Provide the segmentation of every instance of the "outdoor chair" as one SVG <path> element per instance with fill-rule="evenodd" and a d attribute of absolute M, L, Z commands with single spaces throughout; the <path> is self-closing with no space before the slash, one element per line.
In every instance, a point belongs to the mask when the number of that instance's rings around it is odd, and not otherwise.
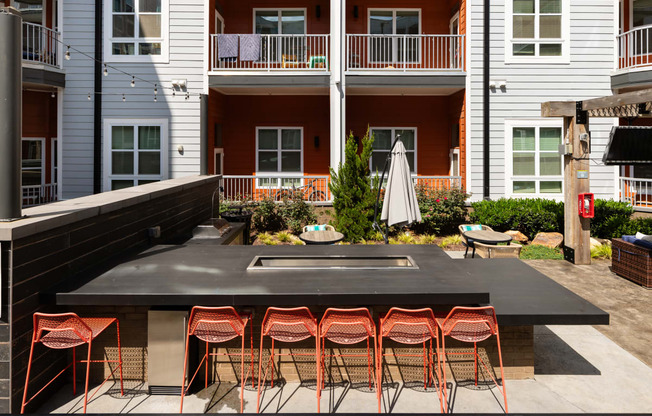
<path fill-rule="evenodd" d="M 493 231 L 491 227 L 485 225 L 475 224 L 462 224 L 458 226 L 458 228 L 463 239 L 463 243 L 466 248 L 464 255 L 464 258 L 466 258 L 469 248 L 472 248 L 472 257 L 473 259 L 476 251 L 475 244 L 473 239 L 469 239 L 464 236 L 464 232 L 469 231 L 476 229 L 480 229 L 484 230 Z"/>
<path fill-rule="evenodd" d="M 301 66 L 301 62 L 297 59 L 297 55 L 293 54 L 282 54 L 282 68 L 298 68 Z"/>
<path fill-rule="evenodd" d="M 283 308 L 269 307 L 262 322 L 259 357 L 257 412 L 260 413 L 260 403 L 261 389 L 265 382 L 268 370 L 271 366 L 271 387 L 274 387 L 274 359 L 275 355 L 279 356 L 278 368 L 280 372 L 280 356 L 311 356 L 313 353 L 275 353 L 275 341 L 287 343 L 294 343 L 315 337 L 315 350 L 314 355 L 315 361 L 317 396 L 317 411 L 320 412 L 320 367 L 319 360 L 320 356 L 318 326 L 317 321 L 307 307 Z M 270 357 L 266 363 L 264 376 L 262 372 L 263 360 L 263 348 L 265 336 L 271 337 L 271 348 Z"/>
<path fill-rule="evenodd" d="M 447 336 L 464 343 L 473 343 L 475 349 L 471 352 L 448 352 L 452 355 L 474 355 L 474 367 L 475 387 L 478 383 L 478 362 L 479 360 L 503 396 L 505 408 L 505 413 L 508 413 L 504 374 L 498 326 L 495 311 L 491 305 L 485 307 L 455 307 L 445 316 L 438 316 L 436 320 L 442 334 L 442 365 L 443 385 L 445 390 L 446 383 L 445 368 L 446 359 L 445 338 Z M 492 336 L 496 337 L 498 355 L 499 359 L 502 389 L 485 362 L 478 354 L 477 343 L 485 340 Z M 446 401 L 446 410 L 448 411 L 448 402 L 446 398 L 446 391 L 444 390 L 444 397 Z"/>
<path fill-rule="evenodd" d="M 485 244 L 477 241 L 472 244 L 474 244 L 474 249 L 481 258 L 519 258 L 520 252 L 522 248 L 522 245 L 512 242 L 508 245 Z"/>
<path fill-rule="evenodd" d="M 240 397 L 241 403 L 240 412 L 243 413 L 243 397 L 246 380 L 244 372 L 245 346 L 245 328 L 249 322 L 250 328 L 251 378 L 254 388 L 254 361 L 252 315 L 244 313 L 239 313 L 232 307 L 206 307 L 194 306 L 191 311 L 186 339 L 183 375 L 181 389 L 181 396 L 180 413 L 182 413 L 184 397 L 205 361 L 205 388 L 208 387 L 208 356 L 240 356 L 240 376 L 241 388 Z M 205 352 L 194 374 L 186 386 L 186 372 L 188 363 L 189 347 L 189 340 L 192 335 L 205 342 Z M 241 353 L 209 353 L 209 343 L 223 343 L 231 340 L 237 337 L 241 337 Z"/>
<path fill-rule="evenodd" d="M 330 358 L 337 357 L 364 357 L 365 353 L 337 354 L 332 353 L 327 355 L 325 352 L 325 342 L 328 340 L 336 344 L 343 345 L 351 345 L 366 341 L 367 345 L 367 352 L 366 354 L 368 366 L 369 386 L 370 390 L 372 386 L 372 379 L 376 389 L 377 396 L 380 394 L 373 368 L 373 361 L 370 348 L 370 338 L 373 339 L 374 358 L 376 355 L 376 328 L 370 313 L 368 309 L 364 308 L 347 309 L 329 308 L 325 312 L 320 322 L 319 329 L 319 336 L 321 343 L 320 349 L 321 353 L 321 371 L 320 378 L 322 381 L 318 389 L 319 397 L 321 397 L 321 391 L 325 386 L 325 361 L 326 357 Z"/>
<path fill-rule="evenodd" d="M 324 225 L 307 225 L 303 227 L 303 232 L 322 230 L 335 231 L 335 229 L 332 225 L 326 224 Z M 322 227 L 324 228 L 319 228 Z"/>
<path fill-rule="evenodd" d="M 73 379 L 73 395 L 76 395 L 76 363 L 86 363 L 85 391 L 84 396 L 83 412 L 86 413 L 88 400 L 92 398 L 119 367 L 120 373 L 120 393 L 124 396 L 122 370 L 122 360 L 120 342 L 119 322 L 117 318 L 82 318 L 73 313 L 52 314 L 36 313 L 33 316 L 33 323 L 34 327 L 21 408 L 21 414 L 24 414 L 25 406 L 72 365 Z M 43 387 L 27 401 L 27 394 L 34 350 L 37 342 L 51 349 L 65 349 L 72 348 L 72 361 Z M 91 360 L 92 341 L 112 323 L 116 323 L 117 333 L 118 360 Z M 114 363 L 118 364 L 89 398 L 88 394 L 90 363 Z M 76 360 L 76 347 L 88 344 L 87 360 Z M 49 365 L 50 361 L 46 361 L 43 365 Z"/>
<path fill-rule="evenodd" d="M 387 356 L 418 357 L 423 357 L 424 383 L 424 390 L 428 388 L 431 384 L 433 376 L 432 370 L 433 364 L 432 355 L 436 353 L 436 362 L 435 373 L 439 384 L 438 391 L 440 406 L 440 412 L 444 410 L 443 406 L 439 359 L 439 341 L 437 324 L 432 309 L 428 308 L 418 309 L 404 309 L 392 307 L 385 316 L 380 318 L 380 328 L 378 342 L 377 361 L 378 411 L 381 412 L 383 365 L 383 357 Z M 398 343 L 411 345 L 423 344 L 423 354 L 399 354 L 395 352 L 388 354 L 383 352 L 383 338 L 388 338 Z M 436 342 L 436 351 L 433 353 L 432 344 L 433 338 Z M 429 346 L 428 351 L 425 347 L 428 340 Z"/>

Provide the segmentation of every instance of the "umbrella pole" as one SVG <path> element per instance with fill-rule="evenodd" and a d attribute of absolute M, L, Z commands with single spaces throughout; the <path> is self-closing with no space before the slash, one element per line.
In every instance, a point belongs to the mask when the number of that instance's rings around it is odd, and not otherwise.
<path fill-rule="evenodd" d="M 379 185 L 377 197 L 374 210 L 374 221 L 371 227 L 383 235 L 384 243 L 389 245 L 388 239 L 389 227 L 387 221 L 385 224 L 385 229 L 384 233 L 378 222 L 378 211 L 380 195 L 382 188 L 383 181 L 392 157 L 393 152 L 396 145 L 400 139 L 400 135 L 397 135 L 395 140 L 389 152 L 384 165 Z"/>

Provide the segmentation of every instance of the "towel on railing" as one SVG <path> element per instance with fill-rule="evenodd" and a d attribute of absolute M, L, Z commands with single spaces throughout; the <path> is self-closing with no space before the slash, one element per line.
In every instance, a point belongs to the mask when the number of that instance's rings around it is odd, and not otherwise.
<path fill-rule="evenodd" d="M 238 54 L 238 34 L 217 34 L 218 50 L 218 59 L 226 59 L 237 58 Z"/>
<path fill-rule="evenodd" d="M 240 61 L 256 61 L 260 60 L 261 40 L 261 35 L 257 34 L 241 34 L 240 37 Z"/>

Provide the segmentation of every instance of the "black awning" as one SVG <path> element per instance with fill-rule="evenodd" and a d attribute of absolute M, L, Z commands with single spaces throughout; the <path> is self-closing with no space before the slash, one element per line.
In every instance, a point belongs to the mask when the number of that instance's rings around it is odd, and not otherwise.
<path fill-rule="evenodd" d="M 603 163 L 606 165 L 623 165 L 652 164 L 652 127 L 630 126 L 614 126 L 611 132 L 609 142 L 605 150 L 603 157 Z"/>

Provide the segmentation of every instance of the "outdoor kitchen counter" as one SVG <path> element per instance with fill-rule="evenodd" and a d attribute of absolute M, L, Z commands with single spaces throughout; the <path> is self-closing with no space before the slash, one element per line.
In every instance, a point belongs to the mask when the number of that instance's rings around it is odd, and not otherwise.
<path fill-rule="evenodd" d="M 493 304 L 503 325 L 566 324 L 607 324 L 609 315 L 517 259 L 453 260 L 439 248 L 431 245 L 317 246 L 250 246 L 160 245 L 143 252 L 107 270 L 90 275 L 79 287 L 56 290 L 56 304 L 61 305 L 165 306 L 222 305 L 247 306 L 286 306 L 290 305 L 319 306 L 355 305 L 366 306 L 455 305 Z M 419 269 L 389 270 L 366 269 L 348 270 L 337 269 L 323 270 L 247 270 L 254 257 L 261 256 L 411 256 Z"/>

